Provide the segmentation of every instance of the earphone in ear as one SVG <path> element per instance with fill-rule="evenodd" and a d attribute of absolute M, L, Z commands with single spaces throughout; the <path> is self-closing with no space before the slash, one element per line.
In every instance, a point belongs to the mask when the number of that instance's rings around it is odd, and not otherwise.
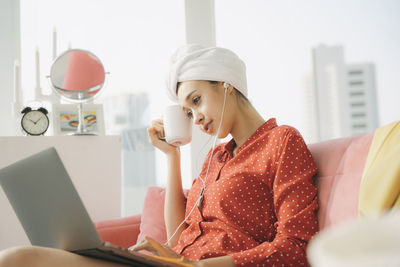
<path fill-rule="evenodd" d="M 225 89 L 226 91 L 230 85 L 229 83 L 225 82 L 224 81 L 223 85 Z"/>

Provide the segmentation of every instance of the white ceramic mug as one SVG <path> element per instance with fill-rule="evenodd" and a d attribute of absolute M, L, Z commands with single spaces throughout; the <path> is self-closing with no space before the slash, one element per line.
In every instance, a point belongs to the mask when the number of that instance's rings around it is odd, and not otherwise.
<path fill-rule="evenodd" d="M 163 118 L 165 137 L 166 142 L 172 145 L 177 146 L 182 146 L 190 142 L 192 138 L 192 121 L 183 110 L 181 106 L 177 105 L 171 105 L 166 108 L 164 112 L 164 116 Z"/>

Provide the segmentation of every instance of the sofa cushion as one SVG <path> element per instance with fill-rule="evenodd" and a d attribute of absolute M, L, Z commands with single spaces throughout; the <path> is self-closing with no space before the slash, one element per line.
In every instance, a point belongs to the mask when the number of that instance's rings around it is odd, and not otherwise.
<path fill-rule="evenodd" d="M 98 233 L 100 237 L 103 242 L 108 242 L 121 247 L 127 248 L 131 246 L 136 243 L 136 239 L 138 235 L 141 222 L 141 215 L 135 215 L 129 217 L 119 218 L 103 221 L 95 222 L 94 224 Z"/>
<path fill-rule="evenodd" d="M 148 187 L 145 198 L 142 211 L 141 218 L 140 232 L 138 237 L 137 242 L 139 242 L 145 239 L 145 236 L 148 236 L 159 242 L 163 244 L 167 241 L 166 231 L 164 217 L 164 208 L 165 192 L 165 188 L 161 187 L 157 187 Z M 184 188 L 184 194 L 186 198 L 189 190 Z"/>
<path fill-rule="evenodd" d="M 331 140 L 308 145 L 318 167 L 318 172 L 315 178 L 318 190 L 319 206 L 318 217 L 319 225 L 321 230 L 327 227 L 333 226 L 346 221 L 357 218 L 358 214 L 358 204 L 359 188 L 365 163 L 373 136 L 372 134 L 358 136 Z M 163 214 L 165 194 L 165 189 L 160 187 L 148 187 L 145 198 L 141 218 L 140 233 L 137 240 L 139 242 L 144 239 L 146 235 L 151 237 L 161 243 L 166 243 L 166 232 Z"/>
<path fill-rule="evenodd" d="M 317 164 L 318 170 L 316 178 L 316 183 L 318 188 L 319 208 L 318 215 L 319 225 L 321 230 L 358 217 L 358 204 L 359 188 L 365 163 L 372 140 L 373 134 L 359 136 L 336 139 L 309 145 L 308 146 Z"/>
<path fill-rule="evenodd" d="M 142 211 L 141 218 L 140 232 L 138 237 L 137 242 L 139 242 L 145 239 L 145 236 L 148 236 L 159 242 L 163 244 L 167 241 L 166 235 L 166 231 L 163 213 L 164 207 L 165 189 L 160 187 L 148 187 L 145 198 Z"/>

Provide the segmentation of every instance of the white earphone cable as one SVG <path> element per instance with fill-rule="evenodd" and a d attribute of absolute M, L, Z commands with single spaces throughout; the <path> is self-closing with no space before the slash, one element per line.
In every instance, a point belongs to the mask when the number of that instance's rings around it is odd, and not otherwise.
<path fill-rule="evenodd" d="M 226 102 L 227 88 L 226 83 L 224 83 L 225 90 L 224 97 L 223 105 L 222 109 L 220 122 L 218 128 L 217 133 L 214 139 L 212 150 L 212 152 L 209 158 L 206 174 L 204 180 L 203 180 L 200 175 L 199 178 L 202 182 L 203 183 L 201 192 L 197 200 L 193 206 L 189 213 L 176 229 L 174 233 L 171 236 L 166 242 L 165 245 L 168 245 L 169 241 L 175 236 L 179 229 L 186 221 L 190 216 L 194 210 L 197 204 L 198 205 L 199 205 L 199 201 L 201 201 L 203 197 L 205 189 L 206 189 L 206 182 L 210 165 L 211 161 L 214 151 L 217 139 L 220 132 L 221 127 L 224 115 L 225 106 Z"/>

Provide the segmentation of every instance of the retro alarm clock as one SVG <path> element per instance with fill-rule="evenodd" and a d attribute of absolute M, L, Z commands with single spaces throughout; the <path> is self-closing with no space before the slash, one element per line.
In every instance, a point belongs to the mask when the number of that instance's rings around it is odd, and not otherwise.
<path fill-rule="evenodd" d="M 35 110 L 30 107 L 25 107 L 20 113 L 24 114 L 21 119 L 21 125 L 22 129 L 27 135 L 36 136 L 42 135 L 48 130 L 49 124 L 48 112 L 45 108 L 41 107 L 36 110 Z"/>

